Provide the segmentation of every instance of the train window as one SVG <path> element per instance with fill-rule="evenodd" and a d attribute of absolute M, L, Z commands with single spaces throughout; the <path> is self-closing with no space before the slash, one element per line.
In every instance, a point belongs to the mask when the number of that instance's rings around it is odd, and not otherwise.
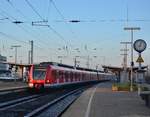
<path fill-rule="evenodd" d="M 83 72 L 82 75 L 82 80 L 84 80 L 85 76 Z"/>
<path fill-rule="evenodd" d="M 75 75 L 75 80 L 79 79 L 78 78 L 78 72 L 76 72 Z"/>
<path fill-rule="evenodd" d="M 77 75 L 76 76 L 77 73 L 75 71 L 74 76 L 75 79 Z"/>
<path fill-rule="evenodd" d="M 73 78 L 73 72 L 70 72 L 70 78 Z"/>
<path fill-rule="evenodd" d="M 63 78 L 63 72 L 61 71 L 59 71 L 59 78 Z"/>
<path fill-rule="evenodd" d="M 68 73 L 70 73 L 66 71 L 65 74 L 65 78 L 68 79 Z"/>
<path fill-rule="evenodd" d="M 33 79 L 44 79 L 46 75 L 46 70 L 40 69 L 34 69 L 33 74 Z"/>
<path fill-rule="evenodd" d="M 75 72 L 73 72 L 73 79 L 75 79 Z"/>
<path fill-rule="evenodd" d="M 68 78 L 70 78 L 70 72 L 68 70 Z"/>
<path fill-rule="evenodd" d="M 81 74 L 79 72 L 79 79 L 78 77 L 79 81 L 81 78 Z"/>

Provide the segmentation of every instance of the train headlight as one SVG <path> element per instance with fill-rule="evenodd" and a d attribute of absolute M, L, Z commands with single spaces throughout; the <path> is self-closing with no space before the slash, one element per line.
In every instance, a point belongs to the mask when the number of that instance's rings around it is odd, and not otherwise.
<path fill-rule="evenodd" d="M 33 88 L 33 83 L 29 83 L 29 87 L 32 88 Z"/>
<path fill-rule="evenodd" d="M 47 83 L 50 83 L 50 80 L 46 80 Z"/>

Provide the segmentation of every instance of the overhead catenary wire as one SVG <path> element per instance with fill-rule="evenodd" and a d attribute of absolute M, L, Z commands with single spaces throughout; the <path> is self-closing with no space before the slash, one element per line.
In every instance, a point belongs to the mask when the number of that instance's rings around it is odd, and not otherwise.
<path fill-rule="evenodd" d="M 17 41 L 21 43 L 28 44 L 28 42 L 24 41 L 22 41 L 11 35 L 5 33 L 1 31 L 0 30 L 0 34 L 12 40 L 13 40 Z"/>
<path fill-rule="evenodd" d="M 22 18 L 26 18 L 24 19 L 29 20 L 24 14 L 24 13 L 14 6 L 12 2 L 10 1 L 6 1 L 12 6 L 13 10 L 14 8 L 16 12 L 17 12 L 22 16 L 24 17 Z M 38 37 L 40 36 L 38 36 L 34 37 L 36 36 L 33 37 L 37 39 L 41 42 L 40 44 L 44 42 Z M 36 32 L 36 34 L 37 35 L 37 34 L 40 35 L 40 34 L 37 33 L 39 32 Z M 40 32 L 42 32 L 41 29 Z M 31 32 L 31 27 L 30 30 Z M 13 23 L 14 23 L 14 22 L 13 21 Z M 24 22 L 23 21 L 23 23 L 24 23 Z M 16 22 L 16 24 L 17 24 L 17 23 Z M 27 30 L 26 31 L 27 33 Z M 32 31 L 33 31 L 33 30 L 32 29 Z M 34 30 L 34 32 L 35 32 L 35 31 Z M 33 34 L 32 33 L 32 35 L 33 35 Z M 45 43 L 44 44 L 45 46 Z M 46 42 L 46 44 L 47 44 L 47 43 Z"/>
<path fill-rule="evenodd" d="M 18 20 L 14 17 L 9 14 L 5 11 L 0 8 L 0 10 L 1 10 L 3 14 L 1 15 L 9 17 L 8 18 L 8 22 L 9 20 L 12 24 L 14 21 L 15 20 L 16 21 L 20 21 Z M 36 39 L 39 37 L 36 37 L 23 27 L 20 25 L 16 24 L 16 26 L 17 26 L 26 33 L 32 37 Z M 43 48 L 39 47 L 39 45 L 35 45 L 35 47 L 42 49 Z M 30 41 L 29 39 L 28 41 Z M 6 15 L 3 15 L 4 14 Z M 13 19 L 13 20 L 12 20 L 12 19 Z"/>
<path fill-rule="evenodd" d="M 18 12 L 22 17 L 23 15 L 23 19 L 24 17 L 28 22 L 29 19 L 25 16 L 23 12 L 17 8 L 15 6 L 11 1 L 7 1 L 16 12 Z M 34 36 L 34 38 L 38 39 L 41 43 L 39 44 L 47 45 L 49 46 L 50 45 L 46 42 L 40 39 L 38 35 L 40 34 L 37 35 L 37 31 L 36 33 L 36 37 L 32 34 L 32 38 Z M 11 16 L 12 19 L 17 20 L 17 19 Z M 21 21 L 15 21 L 12 23 L 19 22 Z M 39 45 L 38 46 L 36 45 L 34 46 L 40 48 L 42 47 L 39 47 Z M 28 33 L 28 31 L 24 29 L 25 32 Z M 39 32 L 43 32 L 39 29 L 37 29 L 41 31 Z M 51 49 L 54 51 L 54 50 L 52 47 Z M 24 22 L 20 22 L 22 23 L 24 23 Z M 31 27 L 30 30 L 31 32 Z M 55 51 L 54 53 L 56 53 Z M 8 15 L 8 14 L 7 13 L 7 15 Z M 16 23 L 16 24 L 17 24 L 18 23 Z M 33 31 L 33 30 L 32 29 L 32 31 Z M 35 32 L 35 31 L 34 30 L 34 32 Z M 30 36 L 31 36 L 31 35 L 30 34 Z M 42 48 L 42 49 L 43 49 L 44 48 Z"/>
<path fill-rule="evenodd" d="M 47 11 L 46 20 L 49 21 L 49 17 L 51 10 L 51 0 L 48 0 L 48 7 Z"/>
<path fill-rule="evenodd" d="M 38 12 L 32 5 L 28 0 L 25 0 L 26 2 L 30 7 L 39 17 L 40 18 L 44 21 L 46 20 L 38 13 Z M 46 26 L 51 30 L 60 38 L 64 41 L 66 40 L 54 29 L 49 25 Z"/>
<path fill-rule="evenodd" d="M 49 31 L 50 30 L 55 34 L 66 43 L 68 44 L 68 43 L 61 34 L 57 32 L 54 28 L 52 28 L 50 24 L 47 26 L 45 27 L 48 27 Z M 40 19 L 44 21 L 45 20 L 38 12 L 31 3 L 27 0 L 25 0 L 26 2 L 34 12 L 38 15 Z"/>
<path fill-rule="evenodd" d="M 28 20 L 28 18 L 22 13 L 24 12 L 22 12 L 13 5 L 13 2 L 12 4 L 10 0 L 9 2 L 14 9 L 18 12 L 19 12 L 20 15 L 23 15 L 24 18 Z M 44 41 L 39 38 L 38 39 L 38 35 L 37 37 L 33 37 L 39 40 L 42 44 L 50 46 L 49 45 L 48 43 Z M 47 20 L 42 20 L 44 21 L 37 21 L 37 23 L 43 22 Z M 28 2 L 30 5 L 34 10 L 35 11 L 34 7 L 29 3 L 29 0 Z M 41 17 L 39 18 L 42 18 L 42 16 L 40 16 L 40 15 L 37 11 L 36 14 L 39 14 L 37 15 Z M 14 18 L 14 17 L 10 17 L 12 18 L 16 20 L 18 20 Z M 55 51 L 52 47 L 51 49 L 54 51 Z M 56 54 L 56 52 L 53 53 Z M 55 33 L 57 33 L 56 31 Z M 25 30 L 25 29 L 24 28 L 24 30 Z M 26 31 L 27 31 L 27 30 L 26 29 Z M 41 32 L 41 31 L 40 30 L 40 32 Z M 48 49 L 49 49 L 49 48 L 48 47 Z"/>
<path fill-rule="evenodd" d="M 12 8 L 16 10 L 20 15 L 21 13 L 21 17 L 22 16 L 25 18 L 27 18 L 22 11 L 21 11 L 15 7 L 13 3 L 9 0 L 5 0 L 11 5 Z"/>
<path fill-rule="evenodd" d="M 50 2 L 48 3 L 52 3 L 52 4 L 58 13 L 60 15 L 61 19 L 65 21 L 66 20 L 64 16 L 58 8 L 55 3 L 54 0 L 49 0 Z M 73 37 L 74 38 L 78 38 L 78 37 L 75 33 L 67 22 L 64 22 L 68 28 L 71 33 L 72 33 Z M 72 43 L 71 45 L 71 40 L 69 40 L 70 42 L 69 44 L 72 49 L 74 46 Z"/>
<path fill-rule="evenodd" d="M 0 20 L 5 20 L 9 18 L 5 17 L 4 18 L 0 18 Z"/>
<path fill-rule="evenodd" d="M 52 0 L 48 0 L 51 1 L 57 12 L 60 14 L 61 18 L 65 21 L 66 20 L 64 16 L 57 7 L 54 1 Z M 68 27 L 71 33 L 74 34 L 75 34 L 68 24 L 67 23 L 66 21 L 65 23 Z"/>
<path fill-rule="evenodd" d="M 28 0 L 25 0 L 26 2 L 30 7 L 30 9 L 31 7 L 33 11 L 44 21 L 46 19 L 43 19 L 43 18 L 38 12 L 32 5 Z"/>
<path fill-rule="evenodd" d="M 0 34 L 10 39 L 23 43 L 27 44 L 27 42 L 16 39 L 16 37 L 12 36 L 1 31 L 0 30 Z M 7 20 L 11 21 L 10 18 L 7 18 Z M 5 15 L 1 14 L 1 15 L 5 17 Z M 15 19 L 15 18 L 11 16 L 11 18 Z M 4 12 L 3 10 L 2 12 Z M 7 13 L 6 15 L 8 15 Z M 0 8 L 0 10 L 1 10 L 1 9 Z M 5 11 L 5 13 L 6 13 L 6 12 Z"/>
<path fill-rule="evenodd" d="M 64 22 L 77 23 L 99 23 L 99 22 L 103 23 L 108 22 L 113 22 L 111 23 L 115 22 L 113 23 L 118 22 L 128 22 L 126 21 L 131 22 L 150 22 L 150 19 L 127 19 L 129 20 L 125 19 L 104 19 L 94 20 L 96 19 L 91 20 L 85 19 L 87 20 L 83 19 L 79 20 L 73 19 L 74 20 L 70 19 L 72 20 L 68 19 L 70 20 L 55 20 L 55 22 Z"/>
<path fill-rule="evenodd" d="M 20 14 L 26 19 L 28 20 L 28 18 L 18 9 L 14 6 L 12 2 L 7 0 L 8 3 Z M 39 41 L 43 43 L 44 42 L 42 41 L 41 40 L 38 36 L 35 37 L 34 35 L 34 38 L 38 39 Z M 33 6 L 27 1 L 28 4 L 35 10 Z M 27 30 L 23 29 L 25 32 L 29 33 Z M 36 13 L 41 17 L 38 13 L 37 11 Z M 12 18 L 16 20 L 13 16 Z M 48 44 L 46 43 L 44 43 L 44 44 Z M 16 21 L 19 22 L 21 21 Z M 13 23 L 15 23 L 14 21 Z M 22 23 L 24 23 L 23 21 Z M 33 36 L 33 34 L 31 35 Z M 16 22 L 16 24 L 17 24 L 17 23 Z M 30 28 L 30 30 L 31 30 L 31 29 Z M 36 34 L 37 34 L 37 33 L 36 32 Z"/>

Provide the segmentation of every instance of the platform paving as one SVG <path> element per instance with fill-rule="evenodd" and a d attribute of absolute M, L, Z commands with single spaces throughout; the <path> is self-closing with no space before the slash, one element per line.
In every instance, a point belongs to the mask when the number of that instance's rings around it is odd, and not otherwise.
<path fill-rule="evenodd" d="M 137 92 L 115 92 L 111 90 L 111 85 L 113 84 L 106 82 L 108 83 L 101 83 L 94 87 L 89 89 L 82 94 L 62 115 L 62 117 L 150 117 L 150 108 L 148 108 L 145 106 L 145 102 L 141 99 Z"/>

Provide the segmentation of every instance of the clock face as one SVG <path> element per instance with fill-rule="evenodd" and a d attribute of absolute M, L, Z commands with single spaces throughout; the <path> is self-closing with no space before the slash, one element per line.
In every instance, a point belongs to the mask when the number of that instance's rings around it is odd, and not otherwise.
<path fill-rule="evenodd" d="M 137 39 L 134 43 L 134 48 L 136 51 L 141 53 L 142 52 L 146 49 L 146 42 L 144 40 L 140 39 L 138 41 Z"/>

